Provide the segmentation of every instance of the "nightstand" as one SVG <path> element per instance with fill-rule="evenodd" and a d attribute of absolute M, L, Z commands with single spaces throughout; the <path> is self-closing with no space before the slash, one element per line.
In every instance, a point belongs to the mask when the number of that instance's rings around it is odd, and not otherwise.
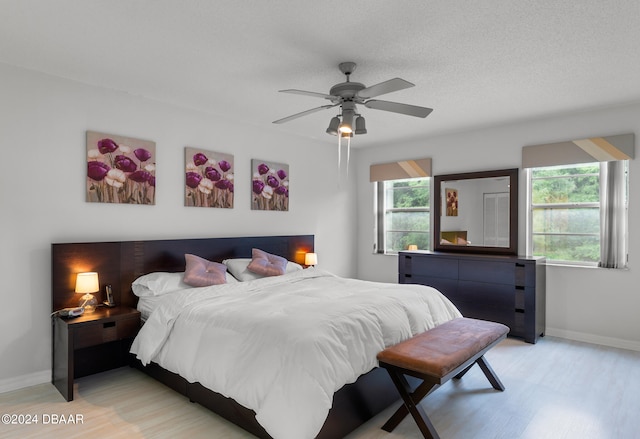
<path fill-rule="evenodd" d="M 53 333 L 52 360 L 52 382 L 68 402 L 73 400 L 73 389 L 74 379 L 88 375 L 123 366 L 128 364 L 130 346 L 140 327 L 140 312 L 132 308 L 126 307 L 98 307 L 94 313 L 86 313 L 79 317 L 66 319 L 56 316 L 52 318 Z"/>

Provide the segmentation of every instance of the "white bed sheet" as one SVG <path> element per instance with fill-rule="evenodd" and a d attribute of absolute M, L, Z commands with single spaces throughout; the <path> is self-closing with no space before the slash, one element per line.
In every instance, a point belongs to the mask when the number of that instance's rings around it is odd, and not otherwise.
<path fill-rule="evenodd" d="M 130 349 L 145 365 L 152 361 L 192 382 L 197 382 L 255 411 L 257 420 L 271 436 L 277 439 L 302 439 L 315 437 L 324 423 L 336 391 L 377 366 L 376 354 L 384 348 L 459 316 L 459 312 L 450 301 L 433 288 L 423 286 L 389 284 L 341 278 L 317 269 L 309 269 L 280 276 L 241 283 L 191 289 L 166 296 L 147 320 Z"/>
<path fill-rule="evenodd" d="M 164 296 L 144 296 L 138 298 L 137 308 L 141 315 L 141 319 L 144 323 L 156 308 L 158 307 Z"/>

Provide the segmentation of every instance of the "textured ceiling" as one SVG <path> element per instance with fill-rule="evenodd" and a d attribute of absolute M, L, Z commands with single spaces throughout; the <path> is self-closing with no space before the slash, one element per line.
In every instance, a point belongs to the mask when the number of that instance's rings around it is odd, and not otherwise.
<path fill-rule="evenodd" d="M 0 62 L 204 111 L 215 117 L 229 117 L 294 138 L 301 136 L 334 143 L 335 138 L 324 133 L 334 110 L 326 110 L 277 126 L 271 121 L 328 103 L 322 99 L 276 92 L 288 88 L 327 93 L 331 86 L 345 79 L 336 66 L 345 60 L 359 64 L 351 79 L 369 86 L 397 76 L 416 84 L 413 88 L 377 97 L 381 99 L 435 108 L 425 120 L 361 107 L 369 134 L 355 137 L 353 146 L 369 146 L 587 109 L 640 101 L 640 2 L 636 0 L 547 0 L 351 1 L 177 0 L 0 0 Z"/>

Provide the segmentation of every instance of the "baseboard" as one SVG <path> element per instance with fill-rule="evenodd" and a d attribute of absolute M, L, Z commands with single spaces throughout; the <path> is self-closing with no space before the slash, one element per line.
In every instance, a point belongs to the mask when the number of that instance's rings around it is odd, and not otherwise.
<path fill-rule="evenodd" d="M 600 336 L 597 335 L 547 327 L 545 331 L 546 335 L 558 337 L 576 341 L 589 343 L 636 351 L 640 351 L 640 342 L 636 341 Z"/>
<path fill-rule="evenodd" d="M 45 371 L 36 372 L 29 374 L 0 380 L 0 393 L 4 393 L 24 388 L 49 382 L 51 382 L 51 370 L 43 370 Z"/>

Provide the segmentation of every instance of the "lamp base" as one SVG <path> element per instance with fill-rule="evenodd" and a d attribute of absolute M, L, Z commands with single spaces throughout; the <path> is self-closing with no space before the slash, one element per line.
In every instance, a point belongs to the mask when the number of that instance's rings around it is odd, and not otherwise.
<path fill-rule="evenodd" d="M 89 293 L 85 293 L 82 297 L 79 303 L 80 307 L 84 308 L 85 312 L 90 313 L 95 311 L 97 305 L 97 301 L 94 295 Z"/>

